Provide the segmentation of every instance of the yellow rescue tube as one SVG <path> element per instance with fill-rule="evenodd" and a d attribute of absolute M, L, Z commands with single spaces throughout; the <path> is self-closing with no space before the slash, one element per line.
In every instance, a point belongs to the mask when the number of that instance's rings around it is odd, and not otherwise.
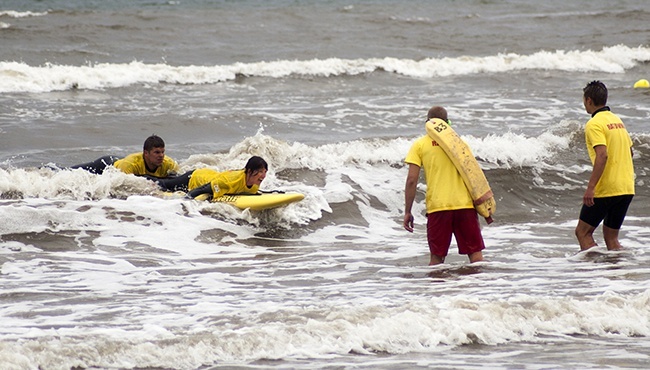
<path fill-rule="evenodd" d="M 488 225 L 493 221 L 491 216 L 496 212 L 496 202 L 488 182 L 484 174 L 470 148 L 450 126 L 446 121 L 437 118 L 433 118 L 426 122 L 426 130 L 429 137 L 436 141 L 452 161 L 460 174 L 474 202 L 474 206 L 478 214 L 485 218 Z"/>

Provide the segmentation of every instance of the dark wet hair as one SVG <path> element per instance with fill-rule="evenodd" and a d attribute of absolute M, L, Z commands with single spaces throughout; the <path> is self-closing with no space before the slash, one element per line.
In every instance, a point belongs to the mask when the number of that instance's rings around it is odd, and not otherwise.
<path fill-rule="evenodd" d="M 155 148 L 164 148 L 165 146 L 164 140 L 155 134 L 150 136 L 145 140 L 143 147 L 143 151 L 150 151 Z"/>
<path fill-rule="evenodd" d="M 258 156 L 252 156 L 248 161 L 245 166 L 245 171 L 247 174 L 252 173 L 259 170 L 263 168 L 264 169 L 268 171 L 268 165 L 266 161 L 262 158 Z"/>
<path fill-rule="evenodd" d="M 607 104 L 608 92 L 605 84 L 600 81 L 596 80 L 587 84 L 583 90 L 584 98 L 590 98 L 595 106 L 603 106 Z"/>
<path fill-rule="evenodd" d="M 435 106 L 431 108 L 430 108 L 427 115 L 427 119 L 438 118 L 443 120 L 444 121 L 448 121 L 448 118 L 446 109 L 440 106 Z"/>

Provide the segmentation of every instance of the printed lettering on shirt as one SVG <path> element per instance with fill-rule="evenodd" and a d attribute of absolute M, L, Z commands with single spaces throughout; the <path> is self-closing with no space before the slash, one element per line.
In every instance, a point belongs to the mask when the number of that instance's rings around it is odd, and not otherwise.
<path fill-rule="evenodd" d="M 625 127 L 623 123 L 611 123 L 606 125 L 609 130 L 620 129 L 624 129 Z"/>
<path fill-rule="evenodd" d="M 433 147 L 434 146 L 435 148 L 435 146 L 439 146 L 439 144 L 434 140 L 431 141 Z"/>

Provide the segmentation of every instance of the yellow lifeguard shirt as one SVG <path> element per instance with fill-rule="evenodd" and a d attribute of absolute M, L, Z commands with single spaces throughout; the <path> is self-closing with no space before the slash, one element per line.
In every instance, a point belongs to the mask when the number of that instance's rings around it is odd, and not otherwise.
<path fill-rule="evenodd" d="M 194 170 L 190 178 L 188 189 L 191 190 L 202 186 L 210 182 L 211 184 L 214 199 L 226 194 L 256 194 L 260 186 L 256 184 L 249 188 L 246 184 L 246 177 L 245 170 L 236 170 L 221 172 L 206 168 Z"/>
<path fill-rule="evenodd" d="M 603 173 L 595 188 L 595 192 L 594 196 L 599 198 L 623 195 L 631 195 L 635 194 L 634 180 L 634 170 L 631 152 L 631 148 L 633 144 L 624 124 L 618 116 L 607 110 L 596 113 L 587 123 L 585 127 L 585 137 L 588 153 L 593 166 L 595 162 L 596 154 L 594 147 L 600 145 L 606 145 L 607 151 L 608 159 Z"/>
<path fill-rule="evenodd" d="M 125 173 L 137 175 L 149 175 L 154 177 L 163 178 L 168 177 L 179 172 L 179 166 L 175 161 L 169 157 L 165 155 L 163 162 L 156 170 L 154 173 L 147 170 L 142 152 L 134 153 L 116 161 L 113 166 Z"/>
<path fill-rule="evenodd" d="M 427 213 L 449 210 L 466 209 L 473 209 L 474 207 L 472 198 L 460 174 L 453 163 L 441 147 L 432 139 L 427 135 L 425 135 L 415 141 L 411 147 L 406 157 L 405 162 L 419 166 L 424 170 L 427 185 L 426 198 L 426 205 Z"/>

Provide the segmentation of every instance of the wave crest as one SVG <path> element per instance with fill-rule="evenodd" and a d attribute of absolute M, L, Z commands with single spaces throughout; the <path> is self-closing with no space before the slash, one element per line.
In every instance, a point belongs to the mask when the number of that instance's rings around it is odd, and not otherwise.
<path fill-rule="evenodd" d="M 0 92 L 44 92 L 74 89 L 97 89 L 114 88 L 146 83 L 151 84 L 165 83 L 180 84 L 211 84 L 235 80 L 238 76 L 251 77 L 284 78 L 291 76 L 327 77 L 363 74 L 382 71 L 417 78 L 426 78 L 487 73 L 501 73 L 526 70 L 549 70 L 610 73 L 622 73 L 640 63 L 650 61 L 650 47 L 617 45 L 597 51 L 588 50 L 584 51 L 541 51 L 528 55 L 511 53 L 488 56 L 470 56 L 434 58 L 419 60 L 393 58 L 347 59 L 331 58 L 325 59 L 264 61 L 253 63 L 236 63 L 229 65 L 201 66 L 171 66 L 163 63 L 147 64 L 137 61 L 126 63 L 104 63 L 76 66 L 48 64 L 41 66 L 32 66 L 18 62 L 0 62 Z"/>

